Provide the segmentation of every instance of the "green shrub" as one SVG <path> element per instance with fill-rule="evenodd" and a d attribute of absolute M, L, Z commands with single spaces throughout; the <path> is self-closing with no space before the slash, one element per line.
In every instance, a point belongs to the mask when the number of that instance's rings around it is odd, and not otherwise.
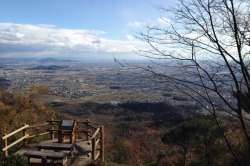
<path fill-rule="evenodd" d="M 25 156 L 18 154 L 13 154 L 7 157 L 3 158 L 2 165 L 3 166 L 27 166 L 28 164 L 27 158 Z"/>

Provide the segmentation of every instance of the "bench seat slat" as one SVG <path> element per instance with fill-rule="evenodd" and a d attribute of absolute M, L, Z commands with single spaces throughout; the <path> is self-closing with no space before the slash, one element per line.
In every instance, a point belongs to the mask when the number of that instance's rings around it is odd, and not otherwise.
<path fill-rule="evenodd" d="M 63 144 L 59 143 L 61 144 L 57 143 L 50 143 L 48 144 L 39 144 L 37 145 L 38 149 L 42 149 L 53 150 L 68 150 L 70 151 L 74 150 L 75 146 L 72 144 Z"/>
<path fill-rule="evenodd" d="M 30 158 L 44 158 L 48 159 L 61 160 L 67 157 L 68 155 L 67 153 L 61 152 L 52 152 L 36 151 L 28 151 L 23 154 Z"/>

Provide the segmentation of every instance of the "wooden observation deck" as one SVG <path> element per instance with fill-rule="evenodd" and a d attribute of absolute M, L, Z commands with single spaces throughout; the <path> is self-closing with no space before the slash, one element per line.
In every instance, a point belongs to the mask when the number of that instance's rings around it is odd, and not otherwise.
<path fill-rule="evenodd" d="M 69 165 L 76 166 L 80 165 L 84 166 L 90 165 L 98 159 L 104 162 L 104 127 L 102 126 L 96 127 L 92 126 L 89 120 L 85 121 L 67 120 L 54 120 L 52 119 L 42 124 L 30 125 L 26 124 L 20 128 L 8 134 L 5 134 L 2 138 L 4 145 L 2 150 L 5 156 L 8 157 L 8 149 L 12 147 L 21 142 L 23 144 L 22 148 L 18 151 L 16 153 L 24 155 L 28 158 L 29 165 Z M 22 133 L 22 137 L 15 141 L 8 145 L 8 138 L 18 133 Z M 39 141 L 35 141 L 34 138 L 39 139 Z"/>

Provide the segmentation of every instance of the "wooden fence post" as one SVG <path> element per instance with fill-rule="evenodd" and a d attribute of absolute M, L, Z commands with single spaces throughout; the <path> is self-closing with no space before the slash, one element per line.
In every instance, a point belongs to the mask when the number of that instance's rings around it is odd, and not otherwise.
<path fill-rule="evenodd" d="M 53 140 L 54 138 L 54 125 L 53 120 L 55 119 L 51 118 L 50 121 L 51 119 L 50 123 L 51 127 L 50 135 L 50 139 Z"/>
<path fill-rule="evenodd" d="M 90 138 L 91 130 L 89 126 L 91 123 L 91 122 L 88 118 L 87 121 L 87 133 L 86 137 L 87 141 L 89 141 L 91 137 Z"/>
<path fill-rule="evenodd" d="M 96 152 L 96 138 L 93 138 L 92 141 L 92 160 L 95 160 Z"/>
<path fill-rule="evenodd" d="M 100 133 L 101 131 L 100 136 L 101 142 L 100 151 L 101 159 L 104 163 L 104 126 L 100 126 Z"/>
<path fill-rule="evenodd" d="M 8 138 L 5 138 L 4 141 L 4 147 L 7 147 L 8 145 Z M 4 152 L 4 156 L 7 157 L 8 155 L 8 150 L 7 148 Z M 4 134 L 5 137 L 7 134 Z"/>
<path fill-rule="evenodd" d="M 27 134 L 27 130 L 25 129 L 23 129 L 23 137 Z M 23 141 L 23 146 L 26 146 L 27 144 L 27 142 L 25 138 Z M 23 125 L 26 126 L 26 124 Z"/>

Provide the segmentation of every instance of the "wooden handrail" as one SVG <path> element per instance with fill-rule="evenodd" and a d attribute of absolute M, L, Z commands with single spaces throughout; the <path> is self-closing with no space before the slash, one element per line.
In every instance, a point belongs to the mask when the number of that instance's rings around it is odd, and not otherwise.
<path fill-rule="evenodd" d="M 49 120 L 46 122 L 53 123 L 60 123 L 62 121 L 60 120 Z M 76 121 L 76 123 L 83 123 L 87 125 L 88 124 L 92 122 L 89 121 Z"/>
<path fill-rule="evenodd" d="M 25 129 L 30 126 L 27 124 L 24 125 L 24 126 L 6 135 L 2 137 L 2 141 L 3 140 L 21 131 L 24 129 Z"/>
<path fill-rule="evenodd" d="M 87 130 L 81 129 L 83 130 L 75 130 L 75 132 L 82 132 L 87 133 L 89 131 Z"/>
<path fill-rule="evenodd" d="M 100 139 L 97 139 L 96 142 L 96 147 L 100 141 Z"/>
<path fill-rule="evenodd" d="M 7 146 L 2 149 L 2 151 L 6 151 L 7 150 L 18 143 L 29 137 L 29 134 L 28 134 L 24 136 L 14 142 Z"/>
<path fill-rule="evenodd" d="M 55 132 L 59 130 L 60 129 L 47 129 L 47 131 L 51 131 Z"/>
<path fill-rule="evenodd" d="M 60 120 L 49 120 L 46 122 L 53 123 L 60 123 L 62 121 Z"/>
<path fill-rule="evenodd" d="M 87 125 L 88 124 L 92 122 L 89 121 L 77 121 L 77 123 L 83 123 Z"/>
<path fill-rule="evenodd" d="M 35 128 L 40 127 L 46 126 L 50 124 L 51 123 L 41 123 L 43 124 L 38 124 L 27 127 L 27 129 Z"/>
<path fill-rule="evenodd" d="M 98 128 L 94 126 L 90 125 L 87 125 L 91 128 L 97 130 Z"/>
<path fill-rule="evenodd" d="M 88 144 L 92 144 L 92 156 L 91 154 L 92 160 L 96 160 L 99 156 L 101 156 L 101 160 L 104 161 L 104 128 L 105 127 L 101 126 L 100 127 L 99 126 L 93 135 L 92 135 L 91 139 L 88 143 Z M 97 145 L 100 144 L 100 151 L 97 151 Z"/>
<path fill-rule="evenodd" d="M 94 160 L 97 160 L 100 155 L 100 152 L 97 152 L 95 155 Z"/>
<path fill-rule="evenodd" d="M 93 139 L 95 139 L 97 135 L 100 131 L 100 127 L 98 128 L 97 129 L 93 135 L 90 134 L 91 138 L 88 142 L 88 146 L 89 145 L 91 144 Z"/>
<path fill-rule="evenodd" d="M 95 138 L 99 132 L 100 130 L 100 128 L 98 128 L 92 136 L 91 139 Z"/>
<path fill-rule="evenodd" d="M 33 138 L 39 136 L 50 134 L 50 132 L 45 132 L 43 133 L 42 133 L 34 135 L 29 136 L 28 138 Z"/>

